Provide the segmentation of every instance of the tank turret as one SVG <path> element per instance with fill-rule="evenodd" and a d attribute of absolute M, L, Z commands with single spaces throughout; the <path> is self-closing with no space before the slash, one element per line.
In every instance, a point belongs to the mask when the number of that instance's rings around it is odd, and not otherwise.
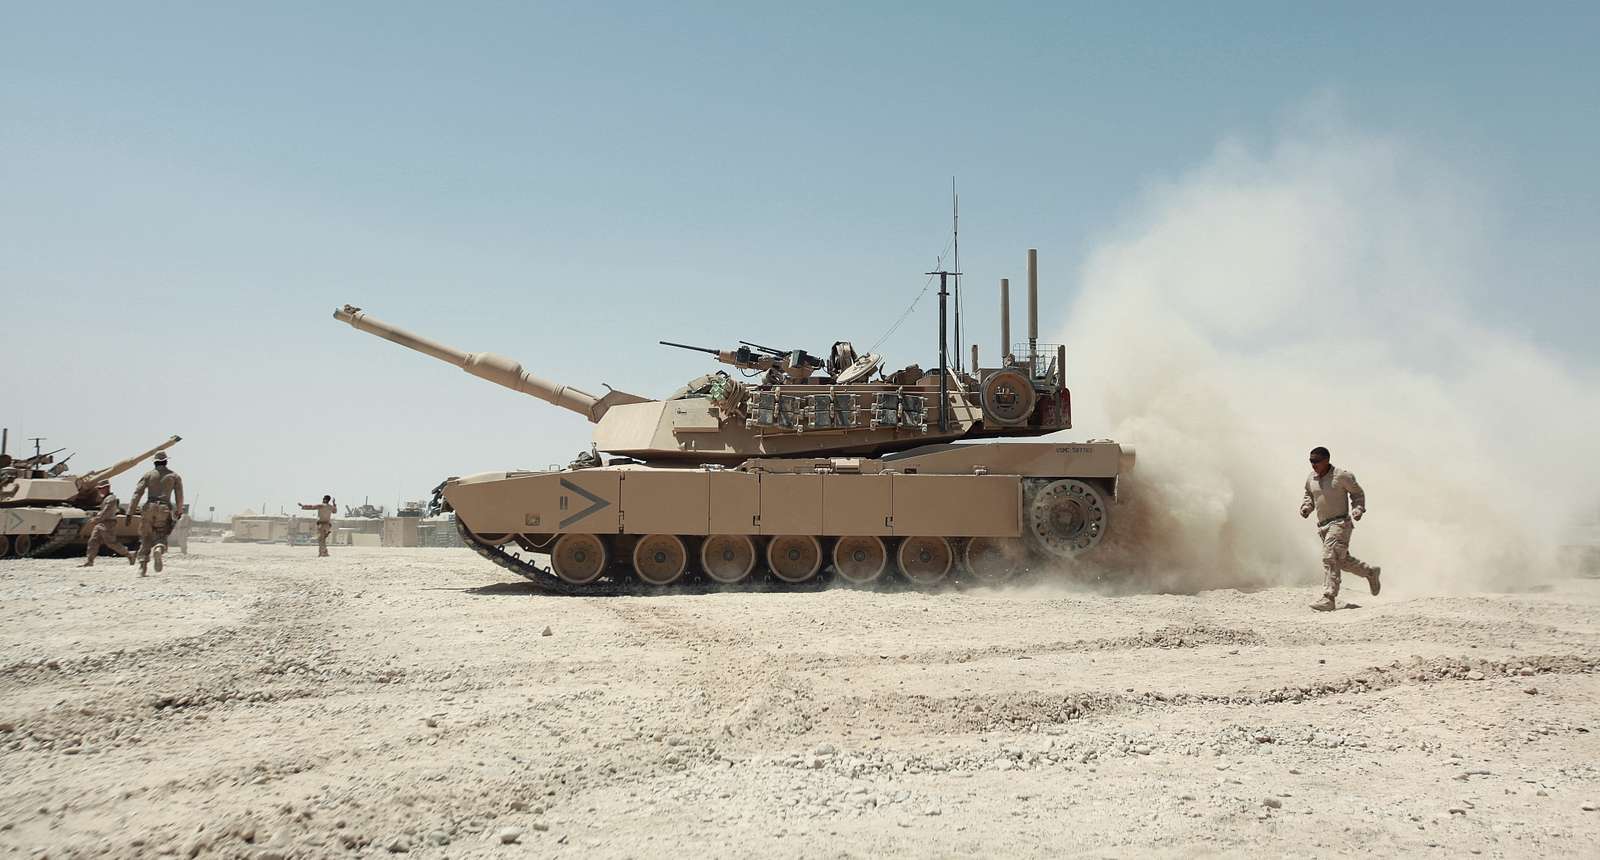
<path fill-rule="evenodd" d="M 737 462 L 752 457 L 837 454 L 867 457 L 938 442 L 1006 437 L 1032 437 L 1070 428 L 1070 396 L 1060 370 L 1064 349 L 1042 358 L 1036 348 L 999 366 L 960 373 L 948 369 L 923 372 L 918 364 L 884 375 L 882 358 L 873 354 L 857 357 L 849 342 L 837 342 L 825 361 L 802 349 L 780 349 L 744 341 L 730 350 L 661 341 L 662 345 L 708 353 L 741 375 L 720 371 L 699 377 L 661 401 L 610 389 L 603 397 L 534 376 L 513 359 L 491 353 L 469 353 L 406 331 L 348 304 L 333 313 L 336 320 L 461 368 L 469 373 L 580 414 L 596 425 L 593 436 L 597 450 L 645 461 Z"/>

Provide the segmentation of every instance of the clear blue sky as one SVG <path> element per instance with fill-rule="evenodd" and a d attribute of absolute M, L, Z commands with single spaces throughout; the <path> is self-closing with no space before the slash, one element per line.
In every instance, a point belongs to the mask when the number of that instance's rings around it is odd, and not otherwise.
<path fill-rule="evenodd" d="M 841 337 L 871 344 L 900 313 L 947 242 L 949 177 L 959 177 L 971 323 L 992 355 L 995 280 L 1021 277 L 1025 248 L 1040 248 L 1047 321 L 1063 314 L 1085 253 L 1151 187 L 1205 159 L 1224 138 L 1262 139 L 1299 106 L 1332 94 L 1352 123 L 1402 137 L 1465 172 L 1493 203 L 1497 233 L 1521 262 L 1479 300 L 1511 326 L 1587 367 L 1596 363 L 1600 121 L 1600 4 L 1344 4 L 1326 11 L 1264 4 L 480 4 L 288 3 L 6 4 L 0 30 L 0 287 L 7 313 L 0 373 L 7 399 L 0 423 L 77 449 L 90 466 L 178 431 L 190 438 L 173 453 L 202 501 L 227 511 L 335 492 L 345 502 L 416 497 L 446 474 L 567 461 L 589 435 L 582 421 L 333 323 L 328 314 L 344 301 L 466 349 L 506 352 L 540 373 L 597 392 L 603 383 L 658 396 L 706 368 L 695 356 L 654 346 L 662 338 L 720 346 L 741 338 L 818 349 Z M 931 303 L 884 345 L 894 364 L 932 359 Z"/>

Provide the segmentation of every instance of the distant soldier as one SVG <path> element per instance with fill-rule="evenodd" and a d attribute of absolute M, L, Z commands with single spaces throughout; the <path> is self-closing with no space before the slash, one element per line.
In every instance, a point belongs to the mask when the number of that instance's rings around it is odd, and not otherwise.
<path fill-rule="evenodd" d="M 111 484 L 109 480 L 99 482 L 96 486 L 96 491 L 100 501 L 99 507 L 91 519 L 92 527 L 86 552 L 86 558 L 81 567 L 92 567 L 101 548 L 105 547 L 114 553 L 127 559 L 130 566 L 135 563 L 134 555 L 115 537 L 115 528 L 119 512 L 119 500 L 111 491 Z"/>
<path fill-rule="evenodd" d="M 327 548 L 327 542 L 332 530 L 331 518 L 337 507 L 330 495 L 323 495 L 321 504 L 300 504 L 301 510 L 315 510 L 317 514 L 316 532 L 318 541 L 319 557 L 325 557 L 329 555 Z"/>
<path fill-rule="evenodd" d="M 168 468 L 166 451 L 156 453 L 153 468 L 138 480 L 129 507 L 129 516 L 142 513 L 138 559 L 141 576 L 146 576 L 148 563 L 153 555 L 156 572 L 163 570 L 163 557 L 167 549 L 167 540 L 175 522 L 174 511 L 183 509 L 183 486 L 181 477 Z M 147 493 L 149 498 L 141 511 L 140 503 Z"/>
<path fill-rule="evenodd" d="M 1381 567 L 1369 565 L 1349 554 L 1349 545 L 1355 522 L 1361 519 L 1366 509 L 1365 495 L 1352 472 L 1331 466 L 1329 449 L 1319 446 L 1310 451 L 1311 474 L 1306 481 L 1300 513 L 1304 519 L 1316 510 L 1318 530 L 1323 545 L 1322 555 L 1325 577 L 1323 599 L 1310 607 L 1319 611 L 1334 611 L 1341 582 L 1341 570 L 1366 578 L 1372 595 L 1379 595 Z"/>
<path fill-rule="evenodd" d="M 174 523 L 170 538 L 170 545 L 178 549 L 186 556 L 188 539 L 192 526 L 192 519 L 186 507 Z"/>

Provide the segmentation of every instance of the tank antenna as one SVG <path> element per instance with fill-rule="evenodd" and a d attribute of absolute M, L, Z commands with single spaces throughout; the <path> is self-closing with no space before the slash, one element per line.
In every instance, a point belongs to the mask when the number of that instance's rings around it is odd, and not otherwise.
<path fill-rule="evenodd" d="M 952 232 L 954 283 L 954 339 L 956 347 L 955 368 L 957 372 L 962 372 L 961 346 L 962 342 L 961 325 L 961 312 L 962 306 L 960 280 L 959 247 L 959 199 L 956 189 L 956 179 L 952 175 Z"/>

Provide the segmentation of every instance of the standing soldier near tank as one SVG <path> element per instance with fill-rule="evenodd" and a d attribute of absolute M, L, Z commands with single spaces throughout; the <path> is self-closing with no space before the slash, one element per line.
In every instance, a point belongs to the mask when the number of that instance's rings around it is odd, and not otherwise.
<path fill-rule="evenodd" d="M 1300 513 L 1303 519 L 1316 510 L 1318 530 L 1323 546 L 1322 556 L 1325 577 L 1323 599 L 1310 607 L 1316 611 L 1331 611 L 1335 609 L 1341 581 L 1341 570 L 1366 578 L 1372 595 L 1379 595 L 1381 567 L 1369 565 L 1349 554 L 1349 544 L 1355 522 L 1363 517 L 1366 507 L 1365 495 L 1352 472 L 1331 466 L 1329 449 L 1319 446 L 1310 451 L 1310 462 L 1313 471 L 1306 481 Z"/>
<path fill-rule="evenodd" d="M 181 477 L 167 467 L 168 458 L 164 450 L 154 457 L 154 467 L 138 481 L 129 506 L 129 514 L 142 513 L 138 559 L 141 576 L 146 576 L 148 564 L 153 554 L 155 567 L 158 574 L 163 568 L 163 557 L 167 549 L 167 540 L 175 522 L 174 511 L 183 509 L 183 486 Z M 141 512 L 140 501 L 147 493 L 148 499 Z"/>
<path fill-rule="evenodd" d="M 85 560 L 81 567 L 92 567 L 103 545 L 114 553 L 127 559 L 130 566 L 135 562 L 134 554 L 118 541 L 114 531 L 119 511 L 119 500 L 111 491 L 111 481 L 105 480 L 96 484 L 96 490 L 100 500 L 100 506 L 92 518 L 92 528 L 87 547 Z"/>
<path fill-rule="evenodd" d="M 327 542 L 332 530 L 331 516 L 338 509 L 330 495 L 323 495 L 321 504 L 311 504 L 299 503 L 302 510 L 317 510 L 317 518 L 316 531 L 318 543 L 318 557 L 325 557 L 329 555 L 327 548 Z"/>

